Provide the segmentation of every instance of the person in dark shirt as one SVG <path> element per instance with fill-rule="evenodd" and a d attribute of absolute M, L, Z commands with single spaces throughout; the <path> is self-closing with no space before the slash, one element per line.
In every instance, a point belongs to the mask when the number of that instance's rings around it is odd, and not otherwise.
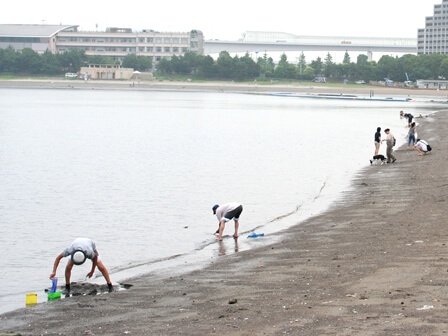
<path fill-rule="evenodd" d="M 378 127 L 376 132 L 374 136 L 374 140 L 375 148 L 374 156 L 378 155 L 380 146 L 381 144 L 381 127 Z"/>

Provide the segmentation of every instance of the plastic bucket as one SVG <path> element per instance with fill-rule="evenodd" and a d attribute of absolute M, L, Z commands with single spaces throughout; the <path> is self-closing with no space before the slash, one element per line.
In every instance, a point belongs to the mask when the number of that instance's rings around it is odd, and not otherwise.
<path fill-rule="evenodd" d="M 26 306 L 30 306 L 38 304 L 37 303 L 37 294 L 33 293 L 28 293 L 30 294 L 26 294 Z"/>
<path fill-rule="evenodd" d="M 48 295 L 48 301 L 57 300 L 61 298 L 61 292 L 57 291 L 59 292 L 49 292 Z"/>

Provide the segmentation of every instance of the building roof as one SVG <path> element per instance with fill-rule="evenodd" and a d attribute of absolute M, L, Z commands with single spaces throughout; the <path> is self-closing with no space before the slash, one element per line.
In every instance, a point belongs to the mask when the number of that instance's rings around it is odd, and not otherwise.
<path fill-rule="evenodd" d="M 76 29 L 79 25 L 62 25 L 30 24 L 0 24 L 0 36 L 15 37 L 33 37 L 48 38 L 63 30 L 70 29 Z"/>

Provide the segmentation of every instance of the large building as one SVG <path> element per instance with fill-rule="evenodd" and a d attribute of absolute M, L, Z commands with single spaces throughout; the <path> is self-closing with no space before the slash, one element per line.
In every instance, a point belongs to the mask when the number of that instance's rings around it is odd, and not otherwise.
<path fill-rule="evenodd" d="M 17 50 L 21 50 L 25 48 L 30 48 L 41 54 L 47 50 L 53 53 L 59 53 L 75 49 L 84 50 L 87 55 L 96 55 L 109 56 L 118 60 L 129 54 L 140 56 L 151 56 L 156 61 L 174 56 L 181 56 L 186 52 L 190 51 L 200 54 L 204 54 L 204 40 L 203 33 L 197 29 L 186 33 L 164 32 L 159 32 L 152 30 L 133 31 L 129 28 L 109 28 L 105 31 L 78 31 L 78 26 L 74 25 L 24 25 L 0 24 L 0 48 L 6 48 L 10 46 Z"/>
<path fill-rule="evenodd" d="M 418 30 L 418 54 L 431 54 L 435 53 L 444 54 L 448 54 L 448 0 L 443 0 L 441 4 L 434 5 L 434 15 L 426 17 L 425 28 Z"/>

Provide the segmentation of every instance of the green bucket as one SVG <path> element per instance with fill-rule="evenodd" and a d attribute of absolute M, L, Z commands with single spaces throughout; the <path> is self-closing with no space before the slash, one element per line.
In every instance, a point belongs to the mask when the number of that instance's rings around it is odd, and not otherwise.
<path fill-rule="evenodd" d="M 57 300 L 61 298 L 61 292 L 57 291 L 59 292 L 54 292 L 48 293 L 48 301 Z"/>

